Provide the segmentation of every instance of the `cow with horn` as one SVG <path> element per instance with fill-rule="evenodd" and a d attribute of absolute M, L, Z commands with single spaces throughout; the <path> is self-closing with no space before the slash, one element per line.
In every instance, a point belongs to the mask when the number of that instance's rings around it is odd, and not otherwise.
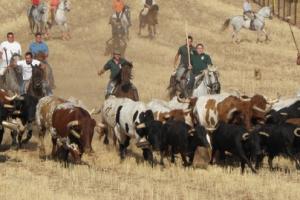
<path fill-rule="evenodd" d="M 39 131 L 40 143 L 40 156 L 42 159 L 45 155 L 44 138 L 47 131 L 51 133 L 52 141 L 53 145 L 52 152 L 52 157 L 57 157 L 58 153 L 61 155 L 63 160 L 67 162 L 68 155 L 70 152 L 75 162 L 79 163 L 81 159 L 81 155 L 85 152 L 92 152 L 91 142 L 96 124 L 95 120 L 91 118 L 91 112 L 87 111 L 83 106 L 75 102 L 71 102 L 61 98 L 53 96 L 49 96 L 41 99 L 37 106 L 36 117 L 36 121 Z"/>

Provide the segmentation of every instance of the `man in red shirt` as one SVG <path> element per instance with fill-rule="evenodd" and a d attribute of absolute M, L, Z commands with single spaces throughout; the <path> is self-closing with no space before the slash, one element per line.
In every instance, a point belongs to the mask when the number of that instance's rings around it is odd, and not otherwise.
<path fill-rule="evenodd" d="M 50 0 L 50 9 L 51 19 L 50 26 L 52 26 L 54 24 L 55 20 L 55 15 L 60 2 L 60 0 Z"/>

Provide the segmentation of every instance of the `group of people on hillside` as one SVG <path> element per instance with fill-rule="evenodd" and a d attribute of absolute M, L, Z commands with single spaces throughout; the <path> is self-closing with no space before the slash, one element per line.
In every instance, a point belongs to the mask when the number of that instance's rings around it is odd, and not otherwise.
<path fill-rule="evenodd" d="M 22 82 L 20 86 L 20 93 L 24 95 L 27 91 L 32 75 L 32 69 L 35 67 L 40 67 L 43 69 L 45 68 L 45 64 L 42 63 L 34 58 L 39 54 L 43 54 L 46 59 L 48 58 L 49 52 L 48 46 L 43 40 L 41 33 L 35 33 L 35 40 L 29 45 L 28 49 L 24 55 L 24 60 L 12 60 L 13 56 L 20 56 L 21 58 L 22 53 L 22 49 L 20 43 L 15 40 L 15 36 L 13 32 L 9 32 L 7 35 L 7 40 L 2 42 L 0 45 L 0 57 L 2 58 L 0 61 L 0 76 L 4 76 L 8 68 L 11 67 L 13 68 L 18 66 L 21 68 L 22 78 Z M 49 96 L 52 92 L 50 89 L 48 93 Z M 48 60 L 45 60 L 46 65 Z"/>

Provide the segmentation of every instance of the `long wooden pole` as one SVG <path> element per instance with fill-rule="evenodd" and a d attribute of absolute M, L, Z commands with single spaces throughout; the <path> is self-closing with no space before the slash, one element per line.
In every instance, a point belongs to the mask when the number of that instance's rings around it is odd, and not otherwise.
<path fill-rule="evenodd" d="M 291 26 L 290 22 L 288 20 L 288 22 L 290 29 L 293 39 L 295 46 L 298 52 L 299 55 L 300 53 L 300 51 L 297 43 L 295 38 L 294 33 Z"/>
<path fill-rule="evenodd" d="M 188 62 L 189 66 L 188 67 L 191 65 L 190 50 L 189 42 L 188 33 L 188 29 L 187 20 L 185 23 L 185 28 L 186 40 L 188 55 Z"/>

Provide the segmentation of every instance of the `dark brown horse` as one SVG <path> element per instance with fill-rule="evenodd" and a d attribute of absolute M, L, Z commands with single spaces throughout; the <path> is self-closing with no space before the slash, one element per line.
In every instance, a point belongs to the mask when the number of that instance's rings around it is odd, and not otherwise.
<path fill-rule="evenodd" d="M 46 74 L 45 75 L 44 69 L 43 69 L 39 66 L 34 66 L 32 69 L 32 76 L 28 87 L 27 94 L 31 95 L 39 99 L 45 96 L 46 96 L 46 94 L 44 86 L 44 82 Z"/>
<path fill-rule="evenodd" d="M 120 72 L 116 79 L 116 86 L 113 93 L 116 97 L 120 97 L 120 98 L 124 97 L 129 98 L 135 101 L 138 101 L 139 99 L 138 92 L 135 86 L 131 83 L 132 77 L 132 70 L 133 66 L 132 64 L 127 62 L 128 63 L 123 64 Z"/>
<path fill-rule="evenodd" d="M 47 57 L 44 53 L 40 52 L 34 55 L 34 59 L 35 59 L 41 62 L 44 66 L 45 75 L 48 88 L 52 92 L 53 89 L 55 89 L 55 82 L 53 74 L 53 71 L 51 66 L 47 61 Z"/>
<path fill-rule="evenodd" d="M 139 25 L 139 33 L 137 34 L 141 35 L 141 29 L 145 27 L 147 24 L 148 28 L 149 37 L 152 38 L 156 35 L 156 26 L 158 23 L 158 18 L 159 6 L 155 4 L 156 5 L 154 5 L 150 7 L 148 12 L 146 16 L 144 16 L 142 15 L 142 11 L 140 12 L 139 19 L 140 24 Z"/>

